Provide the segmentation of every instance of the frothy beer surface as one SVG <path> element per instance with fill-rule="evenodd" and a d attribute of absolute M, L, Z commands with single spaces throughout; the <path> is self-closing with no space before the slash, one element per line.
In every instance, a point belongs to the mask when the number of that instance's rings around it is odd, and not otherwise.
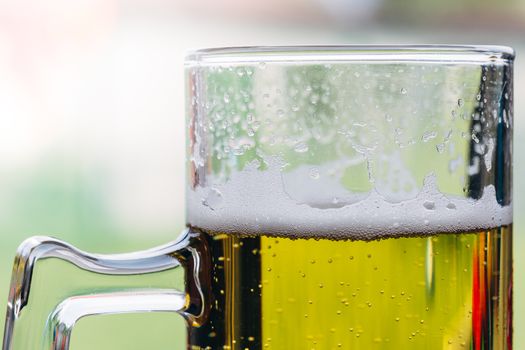
<path fill-rule="evenodd" d="M 296 238 L 317 237 L 340 239 L 369 240 L 393 237 L 429 235 L 446 232 L 466 232 L 492 228 L 512 223 L 512 205 L 502 206 L 497 202 L 495 188 L 491 185 L 485 186 L 482 197 L 476 200 L 439 192 L 434 174 L 428 174 L 421 189 L 410 197 L 397 198 L 394 194 L 379 193 L 376 189 L 366 193 L 352 193 L 334 184 L 323 183 L 323 187 L 318 186 L 308 167 L 289 173 L 285 172 L 275 162 L 263 171 L 258 169 L 259 164 L 253 163 L 241 171 L 231 174 L 230 178 L 221 183 L 218 179 L 207 178 L 208 187 L 187 188 L 187 224 L 212 231 L 230 233 L 239 232 L 255 235 L 261 234 L 285 236 Z"/>

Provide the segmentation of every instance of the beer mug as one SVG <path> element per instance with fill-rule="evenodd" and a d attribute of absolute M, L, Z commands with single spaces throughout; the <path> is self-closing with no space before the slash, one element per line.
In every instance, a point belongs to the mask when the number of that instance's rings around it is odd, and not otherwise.
<path fill-rule="evenodd" d="M 117 255 L 90 254 L 50 237 L 31 237 L 21 245 L 16 256 L 8 304 L 3 349 L 68 349 L 72 330 L 80 318 L 96 314 L 160 311 L 179 313 L 188 323 L 187 349 L 512 349 L 512 201 L 513 49 L 497 46 L 343 46 L 339 47 L 261 47 L 198 50 L 187 55 L 185 71 L 187 148 L 186 230 L 172 243 L 147 251 Z M 42 316 L 35 315 L 39 300 L 31 298 L 31 282 L 40 259 L 63 259 L 77 268 L 106 276 L 107 288 L 90 293 L 72 288 L 64 293 L 64 300 Z M 119 275 L 149 275 L 172 269 L 184 270 L 184 290 L 151 287 L 146 281 L 143 288 L 114 287 Z"/>

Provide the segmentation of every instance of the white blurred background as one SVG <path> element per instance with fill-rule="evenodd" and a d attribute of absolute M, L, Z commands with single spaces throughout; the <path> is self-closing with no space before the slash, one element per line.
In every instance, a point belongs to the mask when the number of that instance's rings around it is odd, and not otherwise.
<path fill-rule="evenodd" d="M 82 0 L 16 1 L 0 0 L 0 300 L 7 300 L 11 264 L 17 244 L 32 234 L 51 234 L 91 251 L 114 252 L 150 247 L 173 239 L 184 226 L 184 96 L 183 65 L 184 53 L 191 48 L 249 45 L 432 43 L 496 44 L 513 46 L 517 52 L 515 87 L 515 214 L 516 221 L 515 262 L 515 348 L 525 347 L 525 303 L 525 258 L 519 253 L 525 246 L 523 235 L 525 227 L 525 101 L 525 60 L 520 57 L 525 48 L 525 0 L 418 1 L 414 0 L 145 0 Z M 116 326 L 90 326 L 89 330 L 129 339 L 113 343 L 106 348 L 142 349 L 145 343 L 156 349 L 182 349 L 183 340 L 158 340 L 166 332 L 125 332 L 116 320 Z M 101 349 L 101 345 L 86 332 L 79 331 L 73 349 Z M 176 320 L 172 336 L 184 334 L 183 323 Z M 141 327 L 138 318 L 132 327 Z"/>

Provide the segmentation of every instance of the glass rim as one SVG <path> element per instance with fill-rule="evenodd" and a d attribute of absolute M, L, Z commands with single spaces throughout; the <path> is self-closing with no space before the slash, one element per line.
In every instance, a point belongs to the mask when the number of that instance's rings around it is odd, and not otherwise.
<path fill-rule="evenodd" d="M 329 62 L 357 62 L 364 63 L 401 62 L 424 62 L 458 64 L 503 63 L 513 61 L 516 53 L 513 48 L 507 46 L 491 45 L 351 45 L 321 46 L 247 46 L 208 48 L 191 50 L 186 54 L 185 61 L 186 65 L 231 64 L 267 63 Z"/>

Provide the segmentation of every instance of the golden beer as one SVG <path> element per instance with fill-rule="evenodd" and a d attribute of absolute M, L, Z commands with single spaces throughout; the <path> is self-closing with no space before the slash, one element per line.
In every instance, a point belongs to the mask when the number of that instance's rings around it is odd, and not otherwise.
<path fill-rule="evenodd" d="M 277 236 L 209 233 L 201 230 L 201 236 L 207 248 L 203 254 L 210 254 L 212 307 L 204 324 L 190 330 L 189 342 L 192 349 L 465 349 L 511 349 L 512 295 L 512 226 L 508 225 L 478 232 L 447 233 L 423 237 L 405 237 L 368 241 L 334 240 L 326 238 L 291 238 Z"/>

